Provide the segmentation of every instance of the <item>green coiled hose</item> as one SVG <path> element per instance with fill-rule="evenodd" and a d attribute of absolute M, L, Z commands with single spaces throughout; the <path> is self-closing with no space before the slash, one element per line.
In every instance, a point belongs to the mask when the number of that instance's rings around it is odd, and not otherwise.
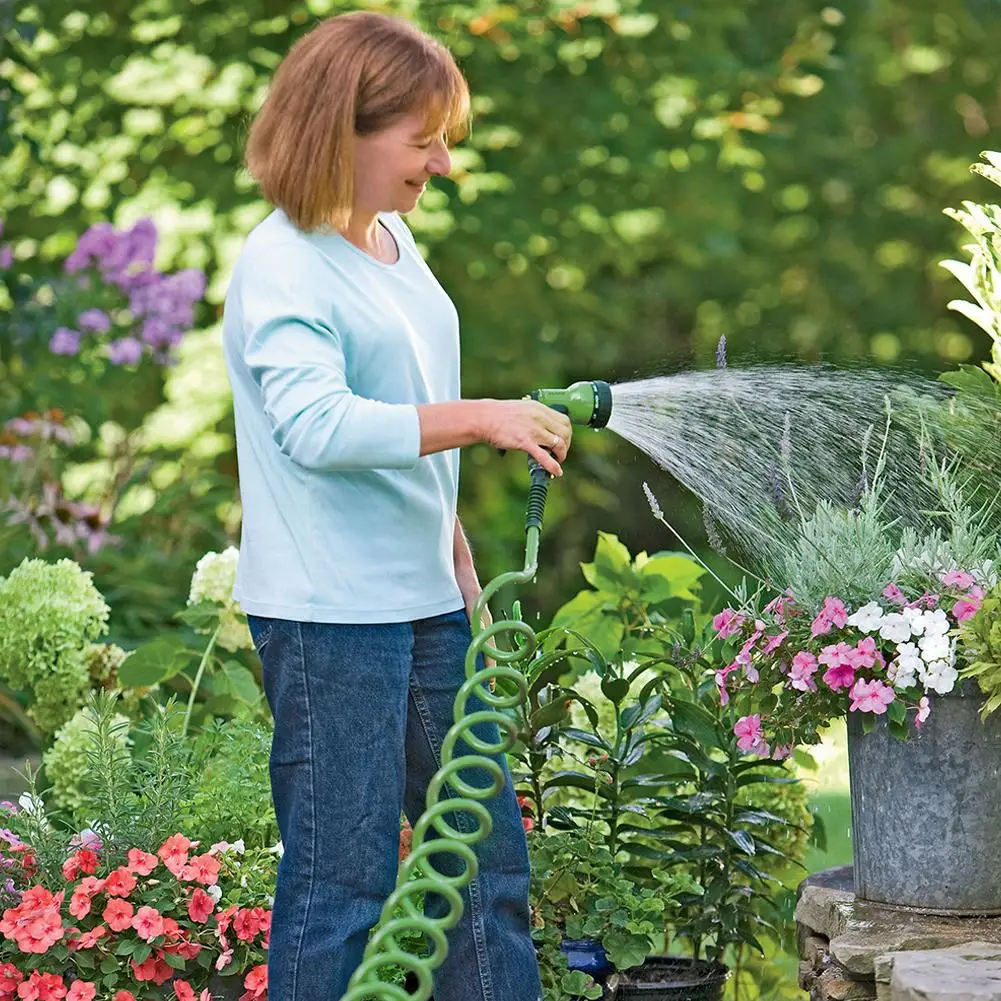
<path fill-rule="evenodd" d="M 488 838 L 492 828 L 491 816 L 481 802 L 499 795 L 506 779 L 497 758 L 514 746 L 518 728 L 509 716 L 496 710 L 523 705 L 529 695 L 525 675 L 516 665 L 531 658 L 537 649 L 536 633 L 520 616 L 520 602 L 514 602 L 512 617 L 482 628 L 482 614 L 491 597 L 508 584 L 525 584 L 534 580 L 538 567 L 539 541 L 550 475 L 533 459 L 529 460 L 531 483 L 526 520 L 526 545 L 524 569 L 500 574 L 484 587 L 472 615 L 473 638 L 465 658 L 466 680 L 460 688 L 454 704 L 453 722 L 443 742 L 440 766 L 428 786 L 425 810 L 414 826 L 410 854 L 401 865 L 395 890 L 387 899 L 373 935 L 341 1001 L 427 1001 L 432 991 L 432 972 L 443 964 L 448 950 L 446 932 L 457 924 L 464 910 L 460 890 L 478 876 L 478 861 L 472 846 Z M 379 979 L 379 970 L 394 964 L 412 972 L 419 981 L 416 994 Z M 442 895 L 450 907 L 444 918 L 433 918 L 418 911 L 415 901 L 430 891 Z M 396 936 L 422 932 L 433 947 L 429 956 L 419 956 L 402 949 Z M 431 862 L 431 855 L 452 854 L 462 859 L 466 868 L 455 877 L 439 872 Z M 489 787 L 475 787 L 460 779 L 458 772 L 466 768 L 483 769 L 494 779 Z M 444 819 L 445 812 L 470 814 L 479 825 L 469 833 L 454 829 Z M 501 741 L 495 744 L 479 739 L 470 730 L 476 724 L 494 722 L 501 728 Z M 492 690 L 492 680 L 509 680 L 517 691 L 503 696 Z M 466 702 L 474 694 L 492 709 L 466 713 Z M 476 753 L 453 758 L 455 744 L 462 738 Z M 478 670 L 477 662 L 481 653 L 496 663 Z M 503 636 L 510 649 L 499 649 L 492 641 Z M 441 798 L 446 784 L 454 792 L 453 798 Z M 440 837 L 425 841 L 429 828 L 433 828 Z M 419 865 L 423 875 L 413 879 L 413 869 Z M 399 906 L 404 916 L 393 916 Z"/>

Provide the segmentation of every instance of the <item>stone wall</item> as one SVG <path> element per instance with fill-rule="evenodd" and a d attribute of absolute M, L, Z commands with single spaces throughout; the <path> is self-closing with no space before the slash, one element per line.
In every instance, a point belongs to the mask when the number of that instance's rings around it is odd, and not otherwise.
<path fill-rule="evenodd" d="M 800 952 L 799 983 L 813 1001 L 1001 1001 L 1001 918 L 937 917 L 857 900 L 852 891 L 852 867 L 841 867 L 813 875 L 800 886 L 796 915 Z"/>

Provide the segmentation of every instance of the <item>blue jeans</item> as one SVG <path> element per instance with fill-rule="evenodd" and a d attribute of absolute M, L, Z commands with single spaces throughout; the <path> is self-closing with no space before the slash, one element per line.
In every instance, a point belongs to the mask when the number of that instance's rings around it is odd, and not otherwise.
<path fill-rule="evenodd" d="M 399 817 L 402 808 L 413 825 L 423 811 L 428 781 L 440 765 L 440 748 L 452 720 L 454 697 L 465 677 L 464 660 L 471 636 L 465 609 L 415 622 L 370 625 L 311 623 L 249 616 L 249 624 L 262 661 L 265 691 L 275 719 L 270 768 L 273 798 L 285 852 L 279 865 L 268 964 L 270 1001 L 339 1001 L 362 958 L 369 934 L 396 882 L 399 860 Z M 480 863 L 478 877 L 462 890 L 464 909 L 460 923 L 448 932 L 449 953 L 434 977 L 435 1001 L 541 1001 L 540 979 L 530 928 L 528 854 L 520 813 L 507 764 L 502 762 L 508 781 L 498 797 L 483 801 L 494 821 L 491 835 L 474 847 Z M 433 864 L 444 872 L 458 873 L 464 864 L 453 856 L 435 855 Z M 472 830 L 476 822 L 465 813 L 448 813 L 445 821 L 462 831 Z M 443 897 L 429 893 L 424 912 L 438 917 L 448 912 Z M 499 741 L 497 726 L 480 724 L 472 731 L 481 738 Z M 483 770 L 465 770 L 462 777 L 474 785 L 490 784 Z M 456 754 L 470 751 L 460 740 Z M 469 709 L 486 708 L 476 698 Z"/>

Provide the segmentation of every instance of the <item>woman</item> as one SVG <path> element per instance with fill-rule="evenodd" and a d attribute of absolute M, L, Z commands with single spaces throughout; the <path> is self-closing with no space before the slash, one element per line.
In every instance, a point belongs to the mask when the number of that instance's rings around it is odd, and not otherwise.
<path fill-rule="evenodd" d="M 248 139 L 247 164 L 275 211 L 249 235 L 236 266 L 225 304 L 224 349 L 233 392 L 244 521 L 236 591 L 263 661 L 265 690 L 276 722 L 271 758 L 272 790 L 285 851 L 279 869 L 269 956 L 270 997 L 275 1001 L 336 1001 L 342 996 L 397 876 L 400 807 L 416 822 L 447 731 L 470 637 L 469 614 L 480 590 L 468 545 L 456 516 L 458 448 L 478 442 L 525 451 L 558 476 L 572 433 L 567 418 L 533 401 L 460 400 L 458 320 L 453 305 L 423 261 L 400 215 L 414 209 L 429 178 L 450 172 L 449 144 L 464 127 L 469 99 L 465 81 L 446 49 L 404 21 L 372 13 L 353 13 L 326 20 L 296 44 L 280 66 Z M 435 983 L 436 1001 L 537 1001 L 541 995 L 528 914 L 529 867 L 520 813 L 509 775 L 503 793 L 490 802 L 492 835 L 478 846 L 480 874 L 464 893 L 465 909 Z M 425 910 L 441 915 L 444 901 L 432 894 Z M 449 815 L 449 822 L 469 831 L 469 817 Z"/>

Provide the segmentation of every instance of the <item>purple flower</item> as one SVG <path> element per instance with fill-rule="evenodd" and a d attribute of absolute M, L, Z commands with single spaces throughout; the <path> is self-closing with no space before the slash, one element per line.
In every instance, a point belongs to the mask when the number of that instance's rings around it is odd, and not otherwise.
<path fill-rule="evenodd" d="M 111 328 L 111 321 L 107 313 L 99 309 L 93 308 L 85 311 L 77 319 L 78 325 L 81 329 L 101 333 L 105 333 Z"/>
<path fill-rule="evenodd" d="M 112 365 L 136 365 L 142 357 L 142 345 L 139 340 L 133 337 L 126 337 L 112 342 L 109 346 L 109 357 Z"/>
<path fill-rule="evenodd" d="M 15 463 L 19 463 L 29 460 L 34 455 L 34 451 L 28 446 L 20 444 L 16 444 L 12 446 L 0 446 L 0 458 L 5 458 Z"/>
<path fill-rule="evenodd" d="M 81 336 L 79 332 L 63 327 L 58 327 L 49 342 L 49 348 L 52 353 L 63 355 L 75 355 L 79 352 Z"/>
<path fill-rule="evenodd" d="M 13 262 L 13 253 L 12 248 L 8 245 L 5 244 L 0 247 L 0 270 L 6 270 L 10 268 Z"/>

